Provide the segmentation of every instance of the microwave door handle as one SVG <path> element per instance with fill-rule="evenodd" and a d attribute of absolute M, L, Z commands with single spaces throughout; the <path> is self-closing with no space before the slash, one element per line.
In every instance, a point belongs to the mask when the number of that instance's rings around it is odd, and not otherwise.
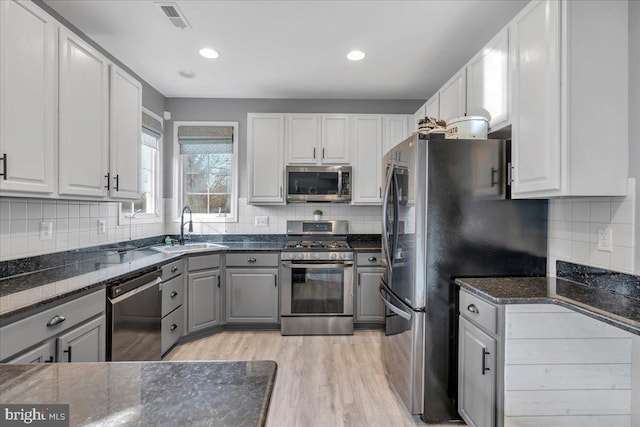
<path fill-rule="evenodd" d="M 338 171 L 338 196 L 341 197 L 343 196 L 342 181 L 342 171 L 340 168 Z"/>
<path fill-rule="evenodd" d="M 389 193 L 391 189 L 391 184 L 393 176 L 393 166 L 389 165 L 390 169 L 388 170 L 387 177 L 382 205 L 382 243 L 383 253 L 386 260 L 389 268 L 391 267 L 390 257 L 389 255 L 390 251 L 388 237 L 388 224 L 387 220 L 388 208 Z"/>

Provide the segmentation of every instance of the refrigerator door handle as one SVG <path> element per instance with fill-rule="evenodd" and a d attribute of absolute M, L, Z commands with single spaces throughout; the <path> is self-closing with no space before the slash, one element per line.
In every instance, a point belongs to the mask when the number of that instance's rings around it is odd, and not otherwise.
<path fill-rule="evenodd" d="M 381 298 L 382 301 L 387 308 L 399 316 L 404 319 L 410 321 L 412 317 L 412 313 L 408 313 L 392 304 L 388 301 L 383 293 L 384 291 L 383 286 L 384 285 L 380 284 L 379 289 L 379 294 Z"/>
<path fill-rule="evenodd" d="M 387 179 L 384 192 L 384 195 L 382 203 L 382 244 L 383 254 L 387 262 L 387 265 L 390 269 L 391 265 L 390 252 L 388 237 L 388 226 L 387 219 L 388 209 L 389 193 L 391 189 L 393 174 L 393 165 L 388 165 L 389 169 L 387 175 Z"/>

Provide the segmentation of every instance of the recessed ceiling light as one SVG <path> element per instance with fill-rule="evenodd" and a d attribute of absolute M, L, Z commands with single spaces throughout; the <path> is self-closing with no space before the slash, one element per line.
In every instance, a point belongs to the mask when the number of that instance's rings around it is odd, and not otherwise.
<path fill-rule="evenodd" d="M 199 50 L 200 55 L 206 58 L 210 59 L 214 59 L 219 57 L 219 53 L 215 50 L 210 48 L 203 48 Z"/>
<path fill-rule="evenodd" d="M 196 77 L 196 73 L 194 71 L 190 70 L 180 70 L 179 73 L 180 76 L 188 79 L 192 79 Z"/>
<path fill-rule="evenodd" d="M 351 60 L 352 61 L 357 61 L 362 60 L 366 56 L 364 52 L 357 50 L 353 50 L 346 55 L 347 59 Z"/>

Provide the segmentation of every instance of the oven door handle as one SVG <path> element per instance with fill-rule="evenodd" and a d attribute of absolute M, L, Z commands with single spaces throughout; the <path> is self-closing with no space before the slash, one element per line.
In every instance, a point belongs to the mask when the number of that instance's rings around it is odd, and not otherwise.
<path fill-rule="evenodd" d="M 405 311 L 392 304 L 387 300 L 385 295 L 383 294 L 384 290 L 382 284 L 380 284 L 379 289 L 379 294 L 384 305 L 390 310 L 402 318 L 407 320 L 411 320 L 412 316 L 412 314 Z"/>
<path fill-rule="evenodd" d="M 334 269 L 354 267 L 352 262 L 348 263 L 333 263 L 319 264 L 307 263 L 309 264 L 300 263 L 282 262 L 281 265 L 286 268 L 336 268 Z"/>

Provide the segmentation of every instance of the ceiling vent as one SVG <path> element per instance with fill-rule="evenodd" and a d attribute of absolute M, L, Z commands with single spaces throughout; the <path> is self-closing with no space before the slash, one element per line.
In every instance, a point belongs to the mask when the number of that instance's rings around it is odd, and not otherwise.
<path fill-rule="evenodd" d="M 168 2 L 155 2 L 154 4 L 162 11 L 163 15 L 167 17 L 174 27 L 181 29 L 185 29 L 187 28 L 192 29 L 189 23 L 186 18 L 183 14 L 178 7 L 176 3 Z"/>

